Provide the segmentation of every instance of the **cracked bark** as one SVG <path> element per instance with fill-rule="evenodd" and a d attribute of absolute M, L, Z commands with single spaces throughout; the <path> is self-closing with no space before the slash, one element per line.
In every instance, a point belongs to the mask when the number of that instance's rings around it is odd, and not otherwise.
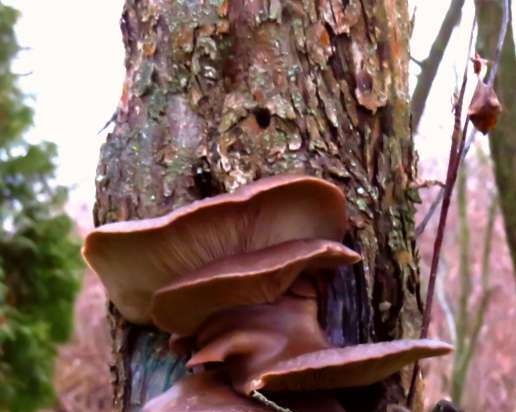
<path fill-rule="evenodd" d="M 414 202 L 418 200 L 415 182 L 415 158 L 409 124 L 409 104 L 407 76 L 409 19 L 405 0 L 296 0 L 251 0 L 215 1 L 126 0 L 121 24 L 126 50 L 126 78 L 114 128 L 102 148 L 96 177 L 97 197 L 94 213 L 96 224 L 158 216 L 196 199 L 226 191 L 264 176 L 285 173 L 301 173 L 319 176 L 339 184 L 346 191 L 352 229 L 344 242 L 364 254 L 363 264 L 354 267 L 351 277 L 343 268 L 337 275 L 329 295 L 326 322 L 329 335 L 337 345 L 418 336 L 421 320 L 417 255 L 414 244 Z M 113 368 L 116 410 L 137 411 L 150 398 L 162 392 L 184 373 L 183 363 L 167 351 L 166 338 L 156 330 L 129 325 L 111 308 L 115 362 Z M 381 411 L 404 398 L 406 379 L 404 373 L 372 387 L 343 392 L 342 397 L 349 411 Z"/>

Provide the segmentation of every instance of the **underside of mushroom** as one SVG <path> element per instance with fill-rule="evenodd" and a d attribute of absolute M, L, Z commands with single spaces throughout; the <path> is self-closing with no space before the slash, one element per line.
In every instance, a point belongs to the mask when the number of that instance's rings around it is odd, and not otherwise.
<path fill-rule="evenodd" d="M 240 254 L 217 260 L 188 275 L 175 280 L 154 294 L 152 304 L 152 316 L 155 324 L 163 330 L 185 336 L 191 335 L 213 314 L 228 308 L 238 307 L 248 305 L 274 302 L 293 286 L 301 272 L 316 274 L 321 274 L 321 270 L 333 269 L 341 265 L 357 263 L 360 259 L 360 255 L 338 242 L 316 239 L 306 239 L 285 242 L 253 252 Z M 195 301 L 195 309 L 185 311 L 184 308 L 188 307 Z"/>
<path fill-rule="evenodd" d="M 292 296 L 282 296 L 276 303 L 248 306 L 227 311 L 213 317 L 197 335 L 197 345 L 199 349 L 188 362 L 188 367 L 219 362 L 229 375 L 235 390 L 243 394 L 249 394 L 256 390 L 281 391 L 324 390 L 368 385 L 381 380 L 398 371 L 404 366 L 422 358 L 447 354 L 452 350 L 450 346 L 442 342 L 430 340 L 403 340 L 359 345 L 332 349 L 317 321 L 317 304 L 315 298 Z"/>
<path fill-rule="evenodd" d="M 150 308 L 152 294 L 174 280 L 189 274 L 216 260 L 258 250 L 292 240 L 309 239 L 342 240 L 347 226 L 345 197 L 341 189 L 325 180 L 307 176 L 282 175 L 264 178 L 239 188 L 233 193 L 223 194 L 201 200 L 177 209 L 168 214 L 158 218 L 112 223 L 97 228 L 87 236 L 82 252 L 86 261 L 99 276 L 108 290 L 110 299 L 126 319 L 134 323 L 151 323 Z"/>
<path fill-rule="evenodd" d="M 143 412 L 272 412 L 269 407 L 254 400 L 235 393 L 220 374 L 207 372 L 202 372 L 184 378 L 178 382 L 168 391 L 148 402 L 143 408 Z M 279 405 L 297 412 L 346 412 L 331 394 L 311 393 L 304 395 L 298 395 L 294 397 L 287 395 L 280 396 L 277 401 Z"/>

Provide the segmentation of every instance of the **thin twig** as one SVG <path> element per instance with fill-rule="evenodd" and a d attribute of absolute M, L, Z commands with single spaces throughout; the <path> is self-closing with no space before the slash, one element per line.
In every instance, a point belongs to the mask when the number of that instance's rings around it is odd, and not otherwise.
<path fill-rule="evenodd" d="M 436 295 L 443 311 L 445 315 L 451 342 L 454 345 L 457 339 L 456 334 L 456 325 L 453 310 L 450 304 L 449 299 L 444 289 L 443 276 L 438 276 L 436 283 Z"/>
<path fill-rule="evenodd" d="M 445 183 L 444 183 L 439 180 L 419 180 L 414 183 L 413 187 L 417 189 L 425 189 L 437 186 L 443 188 L 445 187 Z"/>
<path fill-rule="evenodd" d="M 507 31 L 510 20 L 509 11 L 509 0 L 504 0 L 503 5 L 502 24 L 501 22 L 500 30 L 495 53 L 493 66 L 489 72 L 487 79 L 487 85 L 493 86 L 495 80 L 499 65 Z M 444 189 L 441 189 L 436 198 L 432 203 L 426 215 L 416 229 L 416 237 L 419 237 L 424 231 L 434 213 L 441 202 L 444 194 Z M 463 154 L 463 158 L 466 156 L 475 140 L 477 133 L 477 129 L 471 131 L 470 135 L 468 137 Z"/>
<path fill-rule="evenodd" d="M 430 319 L 433 297 L 433 293 L 435 286 L 435 279 L 437 271 L 447 217 L 455 182 L 457 177 L 458 167 L 460 163 L 462 151 L 464 147 L 464 141 L 463 137 L 467 131 L 469 122 L 467 118 L 461 133 L 461 118 L 464 98 L 467 81 L 467 65 L 466 65 L 460 90 L 454 110 L 455 119 L 449 158 L 449 162 L 443 201 L 434 247 L 429 279 L 429 283 L 421 333 L 422 339 L 427 336 Z M 471 31 L 470 42 L 468 50 L 468 55 L 471 48 L 475 23 L 474 23 Z"/>
<path fill-rule="evenodd" d="M 469 353 L 470 351 L 469 358 L 474 353 L 480 331 L 484 321 L 484 317 L 487 310 L 492 292 L 490 285 L 490 274 L 491 276 L 490 260 L 492 252 L 492 242 L 494 231 L 494 226 L 498 205 L 498 200 L 496 195 L 493 195 L 488 211 L 488 219 L 484 241 L 482 257 L 482 273 L 481 282 L 483 295 L 477 313 L 470 344 Z"/>
<path fill-rule="evenodd" d="M 252 398 L 256 400 L 264 405 L 269 408 L 277 412 L 294 412 L 288 408 L 284 408 L 278 405 L 277 404 L 266 397 L 261 393 L 260 392 L 255 390 L 251 394 Z"/>
<path fill-rule="evenodd" d="M 460 261 L 459 269 L 460 277 L 460 287 L 459 300 L 456 323 L 457 327 L 457 336 L 456 353 L 462 353 L 465 343 L 470 322 L 469 318 L 468 303 L 472 287 L 471 280 L 472 272 L 471 268 L 470 245 L 470 225 L 468 219 L 468 200 L 466 184 L 467 182 L 467 165 L 464 164 L 459 173 L 457 185 L 457 190 L 458 194 L 457 198 L 459 223 L 459 239 Z"/>
<path fill-rule="evenodd" d="M 506 35 L 510 19 L 509 12 L 509 0 L 503 1 L 502 22 L 500 29 L 497 45 L 495 52 L 494 61 L 492 68 L 489 73 L 487 83 L 489 86 L 493 86 L 496 76 L 502 53 Z"/>
<path fill-rule="evenodd" d="M 479 305 L 476 311 L 475 318 L 470 334 L 470 340 L 463 336 L 462 351 L 457 351 L 456 356 L 459 358 L 455 361 L 454 372 L 454 391 L 453 396 L 456 401 L 460 401 L 467 373 L 471 363 L 472 358 L 475 353 L 480 334 L 491 299 L 493 290 L 489 286 L 490 274 L 490 260 L 492 249 L 492 243 L 497 206 L 497 200 L 494 195 L 488 210 L 488 221 L 485 234 L 482 257 L 482 291 Z"/>
<path fill-rule="evenodd" d="M 427 338 L 430 320 L 438 266 L 450 203 L 454 185 L 456 180 L 458 168 L 462 157 L 462 151 L 464 147 L 464 137 L 467 132 L 469 121 L 467 117 L 461 132 L 462 112 L 467 81 L 468 67 L 469 58 L 473 41 L 473 36 L 476 25 L 476 14 L 474 20 L 471 30 L 467 54 L 467 58 L 463 76 L 462 84 L 454 108 L 454 118 L 455 118 L 449 157 L 448 168 L 439 222 L 436 237 L 434 243 L 433 254 L 430 271 L 425 308 L 421 332 L 421 338 Z M 415 363 L 411 383 L 407 400 L 407 405 L 411 407 L 414 399 L 416 383 L 419 372 L 419 362 Z"/>

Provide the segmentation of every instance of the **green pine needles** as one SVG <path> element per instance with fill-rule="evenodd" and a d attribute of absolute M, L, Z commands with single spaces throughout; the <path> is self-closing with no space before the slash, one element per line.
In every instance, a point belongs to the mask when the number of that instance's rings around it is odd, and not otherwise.
<path fill-rule="evenodd" d="M 55 395 L 52 384 L 53 368 L 57 345 L 69 338 L 72 328 L 74 298 L 78 290 L 81 267 L 78 243 L 71 240 L 73 223 L 61 210 L 67 194 L 65 189 L 57 186 L 53 180 L 56 149 L 53 144 L 45 143 L 34 145 L 24 142 L 22 135 L 32 122 L 32 112 L 25 102 L 25 97 L 17 86 L 17 76 L 12 72 L 11 63 L 18 50 L 13 27 L 19 15 L 16 10 L 0 4 L 0 412 L 30 412 L 53 404 Z"/>

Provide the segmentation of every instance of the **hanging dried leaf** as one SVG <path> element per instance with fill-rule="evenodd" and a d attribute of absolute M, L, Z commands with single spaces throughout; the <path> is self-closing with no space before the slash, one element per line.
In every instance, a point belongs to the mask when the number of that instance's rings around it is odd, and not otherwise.
<path fill-rule="evenodd" d="M 498 117 L 502 110 L 501 104 L 492 86 L 487 85 L 481 81 L 479 81 L 471 101 L 468 112 L 469 117 L 471 121 L 478 130 L 485 134 L 497 124 Z"/>

